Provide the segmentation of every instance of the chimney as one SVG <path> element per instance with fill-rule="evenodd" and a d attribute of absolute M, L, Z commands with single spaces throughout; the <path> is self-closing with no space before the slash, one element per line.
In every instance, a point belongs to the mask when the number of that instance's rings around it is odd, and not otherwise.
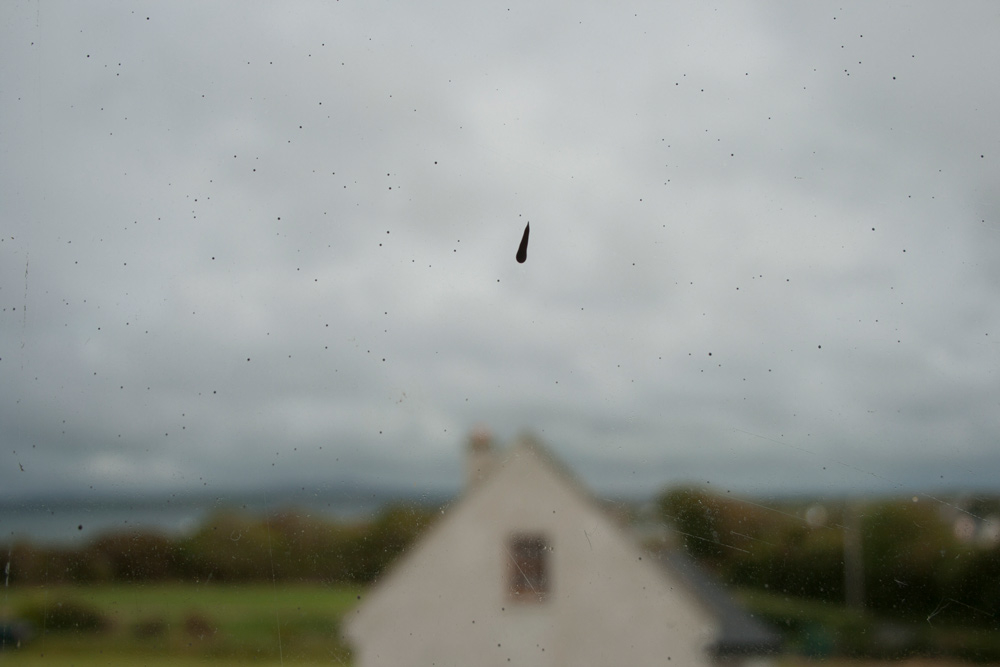
<path fill-rule="evenodd" d="M 471 490 L 488 477 L 492 470 L 494 462 L 494 456 L 491 433 L 484 427 L 478 427 L 471 432 L 468 442 L 466 457 L 466 491 Z"/>

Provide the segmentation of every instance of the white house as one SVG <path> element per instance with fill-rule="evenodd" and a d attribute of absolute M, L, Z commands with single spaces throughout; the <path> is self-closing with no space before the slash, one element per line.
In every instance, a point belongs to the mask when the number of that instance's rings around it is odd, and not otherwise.
<path fill-rule="evenodd" d="M 741 664 L 732 654 L 761 639 L 745 619 L 721 618 L 676 567 L 642 550 L 535 440 L 523 438 L 505 451 L 495 451 L 487 434 L 479 431 L 469 441 L 466 492 L 409 552 L 375 585 L 345 621 L 357 665 L 429 665 L 688 665 Z M 746 636 L 727 639 L 721 636 L 725 625 Z"/>

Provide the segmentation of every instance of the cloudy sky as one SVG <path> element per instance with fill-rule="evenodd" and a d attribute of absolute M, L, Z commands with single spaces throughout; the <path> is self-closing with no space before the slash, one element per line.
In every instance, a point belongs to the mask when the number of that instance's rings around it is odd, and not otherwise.
<path fill-rule="evenodd" d="M 0 14 L 0 497 L 327 486 L 347 481 L 420 490 L 458 489 L 462 447 L 471 428 L 486 424 L 501 442 L 532 431 L 600 494 L 642 494 L 684 480 L 750 493 L 1000 488 L 1000 139 L 999 8 L 993 3 L 802 3 L 344 2 L 315 3 L 1 3 Z M 522 230 L 531 221 L 527 263 L 514 262 Z"/>

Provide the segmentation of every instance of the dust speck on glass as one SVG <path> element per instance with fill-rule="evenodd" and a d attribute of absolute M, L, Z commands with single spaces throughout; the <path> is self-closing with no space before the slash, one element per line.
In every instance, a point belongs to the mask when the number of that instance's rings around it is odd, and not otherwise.
<path fill-rule="evenodd" d="M 382 664 L 869 664 L 883 661 L 1000 663 L 1000 314 L 993 307 L 1000 279 L 1000 89 L 994 86 L 1000 13 L 991 3 L 830 5 L 638 3 L 514 3 L 202 5 L 12 2 L 0 5 L 0 656 L 39 664 L 219 662 Z"/>

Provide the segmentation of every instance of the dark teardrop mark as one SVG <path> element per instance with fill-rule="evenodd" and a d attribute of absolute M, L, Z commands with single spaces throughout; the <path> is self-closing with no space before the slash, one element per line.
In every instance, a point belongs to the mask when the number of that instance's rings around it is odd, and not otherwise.
<path fill-rule="evenodd" d="M 530 227 L 530 223 L 528 223 L 525 228 L 518 250 L 516 256 L 517 263 L 525 263 L 527 256 L 527 249 Z"/>

